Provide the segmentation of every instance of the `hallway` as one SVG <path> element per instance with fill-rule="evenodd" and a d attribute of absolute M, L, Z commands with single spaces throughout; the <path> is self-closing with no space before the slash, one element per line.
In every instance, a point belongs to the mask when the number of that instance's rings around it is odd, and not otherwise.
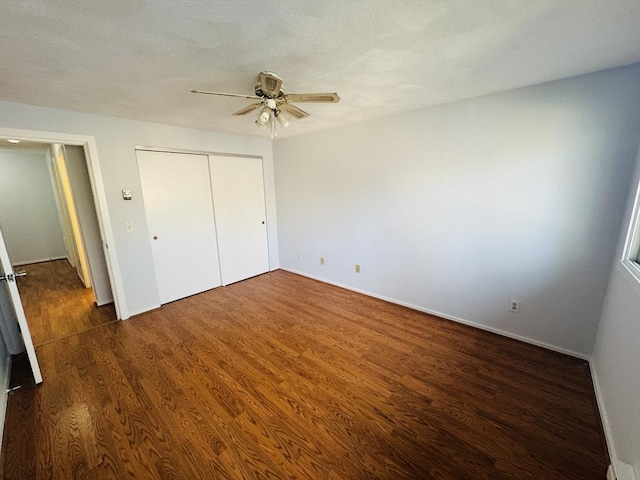
<path fill-rule="evenodd" d="M 92 290 L 84 287 L 77 275 L 66 259 L 25 265 L 15 268 L 16 271 L 27 271 L 27 276 L 18 278 L 18 286 L 33 342 L 37 346 L 116 321 L 115 309 L 113 303 L 99 307 L 95 305 Z"/>

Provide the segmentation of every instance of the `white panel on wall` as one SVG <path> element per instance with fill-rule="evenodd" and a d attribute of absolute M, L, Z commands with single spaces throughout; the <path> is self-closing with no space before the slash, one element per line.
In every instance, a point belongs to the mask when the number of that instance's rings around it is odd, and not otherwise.
<path fill-rule="evenodd" d="M 14 264 L 23 264 L 61 258 L 65 258 L 66 254 L 46 154 L 0 150 L 0 219 L 9 253 Z"/>
<path fill-rule="evenodd" d="M 213 192 L 222 282 L 225 285 L 267 272 L 269 268 L 269 259 L 262 159 L 258 158 L 209 155 Z"/>

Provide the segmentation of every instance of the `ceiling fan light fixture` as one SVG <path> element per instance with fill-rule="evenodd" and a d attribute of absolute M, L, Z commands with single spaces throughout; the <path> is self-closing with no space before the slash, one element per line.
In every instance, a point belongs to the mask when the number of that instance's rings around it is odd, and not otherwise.
<path fill-rule="evenodd" d="M 269 107 L 265 106 L 260 111 L 257 118 L 256 123 L 260 126 L 265 126 L 269 124 L 273 121 L 273 113 L 271 109 Z"/>
<path fill-rule="evenodd" d="M 279 125 L 283 128 L 287 128 L 289 126 L 290 116 L 284 112 L 277 110 L 275 116 L 276 120 L 277 120 Z"/>

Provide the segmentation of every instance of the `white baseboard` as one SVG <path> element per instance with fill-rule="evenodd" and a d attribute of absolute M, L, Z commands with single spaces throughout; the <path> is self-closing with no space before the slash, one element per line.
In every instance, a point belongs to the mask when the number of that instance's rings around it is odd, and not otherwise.
<path fill-rule="evenodd" d="M 96 300 L 96 306 L 100 307 L 114 302 L 114 299 L 111 297 L 107 299 L 100 302 L 97 302 Z"/>
<path fill-rule="evenodd" d="M 382 300 L 445 319 L 449 320 L 517 340 L 553 351 L 584 360 L 589 361 L 590 357 L 584 354 L 566 349 L 550 344 L 495 328 L 433 310 L 428 309 L 402 301 L 376 294 L 356 288 L 302 272 L 284 267 L 280 267 L 280 269 L 286 271 L 332 285 Z"/>
<path fill-rule="evenodd" d="M 128 312 L 128 315 L 122 317 L 121 320 L 127 320 L 133 317 L 135 317 L 152 311 L 161 308 L 162 305 L 158 303 L 159 304 L 155 304 L 139 309 L 133 310 Z"/>
<path fill-rule="evenodd" d="M 614 480 L 638 480 L 632 466 L 618 460 L 613 439 L 613 435 L 609 421 L 604 408 L 604 400 L 596 371 L 593 365 L 590 365 L 591 374 L 595 392 L 597 405 L 604 430 L 606 442 L 611 463 L 610 468 L 610 472 L 607 476 L 612 475 Z"/>
<path fill-rule="evenodd" d="M 50 257 L 44 258 L 34 259 L 27 261 L 23 261 L 12 263 L 13 267 L 24 265 L 37 263 L 41 263 L 45 262 L 58 260 L 67 259 L 67 256 L 57 256 L 55 257 Z"/>
<path fill-rule="evenodd" d="M 614 480 L 638 480 L 634 470 L 633 466 L 619 461 L 614 459 L 611 465 L 610 464 L 611 474 Z"/>

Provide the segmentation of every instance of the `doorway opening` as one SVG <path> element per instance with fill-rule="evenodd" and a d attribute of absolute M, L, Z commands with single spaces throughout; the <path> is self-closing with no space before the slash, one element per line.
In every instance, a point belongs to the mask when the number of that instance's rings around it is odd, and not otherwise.
<path fill-rule="evenodd" d="M 85 287 L 67 258 L 17 266 L 15 270 L 25 271 L 27 276 L 18 278 L 18 286 L 25 314 L 34 346 L 36 347 L 102 326 L 117 321 L 113 302 L 100 306 L 95 303 L 92 289 Z"/>
<path fill-rule="evenodd" d="M 23 140 L 9 146 L 4 141 L 0 147 L 0 168 L 2 172 L 0 223 L 14 270 L 26 271 L 26 277 L 18 277 L 18 287 L 35 347 L 118 320 L 118 314 L 114 302 L 108 265 L 104 250 L 86 156 L 83 146 Z"/>

